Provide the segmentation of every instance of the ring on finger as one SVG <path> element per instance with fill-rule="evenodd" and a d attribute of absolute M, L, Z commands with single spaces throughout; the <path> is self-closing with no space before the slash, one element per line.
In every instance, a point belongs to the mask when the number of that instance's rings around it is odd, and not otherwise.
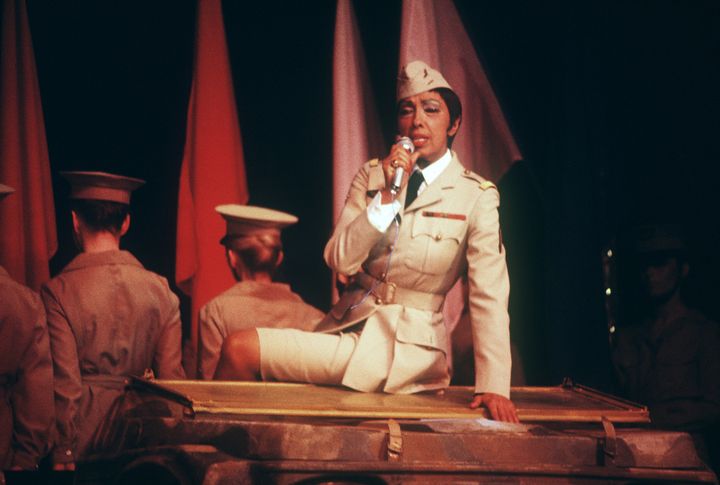
<path fill-rule="evenodd" d="M 393 160 L 391 164 L 393 168 L 397 168 L 399 165 L 398 161 L 397 160 Z"/>

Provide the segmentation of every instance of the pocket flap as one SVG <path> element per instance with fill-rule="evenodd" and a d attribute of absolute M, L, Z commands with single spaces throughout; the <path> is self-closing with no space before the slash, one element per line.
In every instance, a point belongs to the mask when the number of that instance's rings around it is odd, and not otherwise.
<path fill-rule="evenodd" d="M 464 220 L 445 218 L 436 218 L 424 217 L 418 214 L 413 221 L 412 234 L 413 238 L 423 235 L 428 236 L 435 240 L 450 239 L 454 239 L 458 242 L 462 241 L 463 234 L 467 226 Z"/>
<path fill-rule="evenodd" d="M 421 322 L 415 321 L 401 321 L 398 326 L 396 334 L 396 338 L 399 342 L 412 344 L 437 349 L 445 352 L 447 343 L 445 327 L 442 322 L 434 325 L 428 322 Z"/>

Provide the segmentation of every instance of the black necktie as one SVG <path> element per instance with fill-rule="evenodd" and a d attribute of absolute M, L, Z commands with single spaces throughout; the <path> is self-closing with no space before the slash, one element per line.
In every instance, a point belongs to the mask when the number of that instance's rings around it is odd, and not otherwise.
<path fill-rule="evenodd" d="M 424 178 L 420 170 L 414 170 L 409 179 L 407 189 L 405 203 L 406 208 L 417 198 L 420 185 L 424 182 Z"/>

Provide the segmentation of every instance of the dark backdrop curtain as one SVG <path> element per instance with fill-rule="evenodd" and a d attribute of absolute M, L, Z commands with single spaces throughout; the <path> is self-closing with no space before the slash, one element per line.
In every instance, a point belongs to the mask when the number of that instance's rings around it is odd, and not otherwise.
<path fill-rule="evenodd" d="M 456 4 L 526 160 L 519 163 L 500 181 L 502 222 L 512 280 L 512 337 L 520 348 L 529 384 L 557 384 L 564 375 L 601 388 L 611 388 L 600 252 L 620 228 L 640 220 L 670 216 L 686 220 L 691 229 L 694 265 L 690 284 L 695 303 L 717 319 L 720 264 L 716 250 L 720 235 L 716 213 L 714 165 L 718 163 L 720 18 L 716 1 L 549 2 L 456 0 Z M 151 269 L 172 279 L 177 191 L 191 74 L 195 5 L 192 0 L 118 2 L 30 0 L 29 10 L 45 116 L 58 218 L 59 249 L 51 268 L 57 273 L 74 254 L 64 183 L 56 173 L 68 169 L 103 170 L 144 178 L 149 182 L 134 198 L 133 226 L 124 243 Z M 301 223 L 286 232 L 285 279 L 311 303 L 327 309 L 329 273 L 322 262 L 322 249 L 331 230 L 332 52 L 335 1 L 263 3 L 225 2 L 224 10 L 252 204 L 269 206 L 298 214 Z M 400 1 L 354 2 L 387 141 L 393 139 Z"/>

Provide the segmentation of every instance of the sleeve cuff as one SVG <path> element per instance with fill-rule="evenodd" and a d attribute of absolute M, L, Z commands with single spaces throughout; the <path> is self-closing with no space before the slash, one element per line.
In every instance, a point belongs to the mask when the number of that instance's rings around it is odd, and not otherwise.
<path fill-rule="evenodd" d="M 367 207 L 367 213 L 368 219 L 371 225 L 380 232 L 385 232 L 401 209 L 401 205 L 399 201 L 395 200 L 390 204 L 381 204 L 381 193 L 378 192 Z"/>

